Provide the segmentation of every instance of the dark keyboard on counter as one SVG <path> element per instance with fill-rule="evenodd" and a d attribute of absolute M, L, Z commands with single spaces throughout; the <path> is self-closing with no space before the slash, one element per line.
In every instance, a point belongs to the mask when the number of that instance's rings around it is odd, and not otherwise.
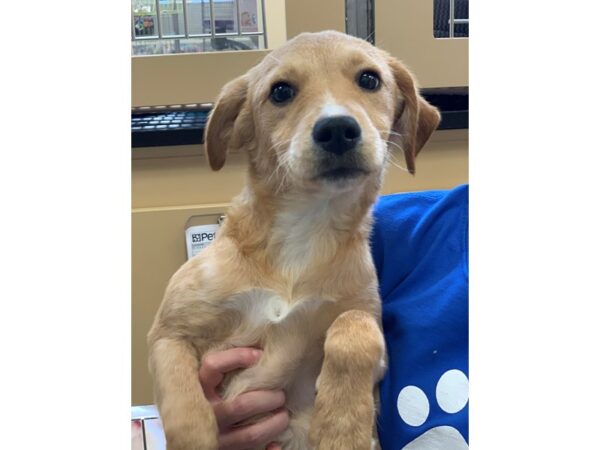
<path fill-rule="evenodd" d="M 132 147 L 144 147 L 178 145 L 186 145 L 199 144 L 203 142 L 203 132 L 208 119 L 209 109 L 204 109 L 200 110 L 158 111 L 145 112 L 139 111 L 132 112 L 131 119 L 132 141 Z"/>

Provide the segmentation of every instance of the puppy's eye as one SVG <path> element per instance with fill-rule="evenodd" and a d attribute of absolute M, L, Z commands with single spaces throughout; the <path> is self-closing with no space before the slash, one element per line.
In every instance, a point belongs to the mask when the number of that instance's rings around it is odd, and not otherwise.
<path fill-rule="evenodd" d="M 378 74 L 372 71 L 365 71 L 360 73 L 357 80 L 358 85 L 362 88 L 366 90 L 373 91 L 378 89 L 380 85 L 380 79 Z"/>
<path fill-rule="evenodd" d="M 293 87 L 287 83 L 283 82 L 277 82 L 271 89 L 270 98 L 273 103 L 278 104 L 282 104 L 287 102 L 291 100 L 295 95 L 295 91 Z"/>

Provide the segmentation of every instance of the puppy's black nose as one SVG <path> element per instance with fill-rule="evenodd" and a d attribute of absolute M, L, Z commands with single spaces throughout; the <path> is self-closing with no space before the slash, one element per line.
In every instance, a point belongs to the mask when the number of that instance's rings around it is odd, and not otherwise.
<path fill-rule="evenodd" d="M 361 130 L 359 125 L 355 119 L 349 116 L 333 116 L 320 119 L 315 123 L 312 134 L 314 142 L 320 146 L 324 150 L 339 155 L 355 148 L 361 137 Z"/>

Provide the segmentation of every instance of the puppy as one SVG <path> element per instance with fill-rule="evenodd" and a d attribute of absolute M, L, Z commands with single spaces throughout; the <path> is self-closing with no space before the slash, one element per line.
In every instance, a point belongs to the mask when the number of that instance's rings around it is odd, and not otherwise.
<path fill-rule="evenodd" d="M 217 424 L 210 405 L 199 387 L 198 370 L 204 354 L 237 346 L 254 346 L 265 350 L 258 364 L 224 379 L 221 395 L 226 399 L 255 389 L 283 389 L 291 424 L 277 439 L 285 449 L 371 449 L 376 405 L 374 389 L 385 369 L 385 346 L 381 328 L 381 310 L 376 274 L 370 252 L 371 208 L 379 192 L 389 152 L 388 143 L 403 150 L 408 170 L 413 173 L 416 155 L 439 124 L 439 112 L 420 97 L 412 77 L 399 61 L 364 41 L 335 31 L 300 35 L 268 55 L 261 63 L 223 88 L 208 122 L 205 139 L 208 160 L 213 171 L 223 168 L 228 151 L 238 150 L 248 155 L 247 183 L 242 193 L 234 199 L 224 223 L 212 245 L 183 265 L 171 279 L 148 338 L 156 401 L 160 411 L 169 450 L 211 450 L 217 448 Z M 249 447 L 265 448 L 261 436 L 248 436 Z"/>

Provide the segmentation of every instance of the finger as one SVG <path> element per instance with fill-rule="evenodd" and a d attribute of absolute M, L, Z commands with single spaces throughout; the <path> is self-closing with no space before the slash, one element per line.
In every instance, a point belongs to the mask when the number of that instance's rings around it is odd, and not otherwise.
<path fill-rule="evenodd" d="M 289 423 L 289 415 L 287 409 L 280 409 L 274 415 L 254 424 L 244 427 L 235 429 L 219 436 L 219 449 L 224 450 L 247 450 L 266 445 L 266 443 L 270 442 L 286 429 Z"/>
<path fill-rule="evenodd" d="M 270 412 L 282 407 L 285 403 L 285 395 L 283 391 L 269 391 L 264 390 L 260 391 L 252 391 L 241 394 L 230 400 L 213 405 L 215 413 L 220 428 L 224 429 L 232 425 L 259 414 Z"/>
<path fill-rule="evenodd" d="M 257 362 L 263 351 L 252 348 L 234 348 L 219 352 L 209 353 L 204 357 L 199 372 L 200 382 L 207 398 L 212 399 L 216 396 L 215 389 L 222 381 L 225 373 L 229 372 L 236 369 L 249 367 Z"/>

